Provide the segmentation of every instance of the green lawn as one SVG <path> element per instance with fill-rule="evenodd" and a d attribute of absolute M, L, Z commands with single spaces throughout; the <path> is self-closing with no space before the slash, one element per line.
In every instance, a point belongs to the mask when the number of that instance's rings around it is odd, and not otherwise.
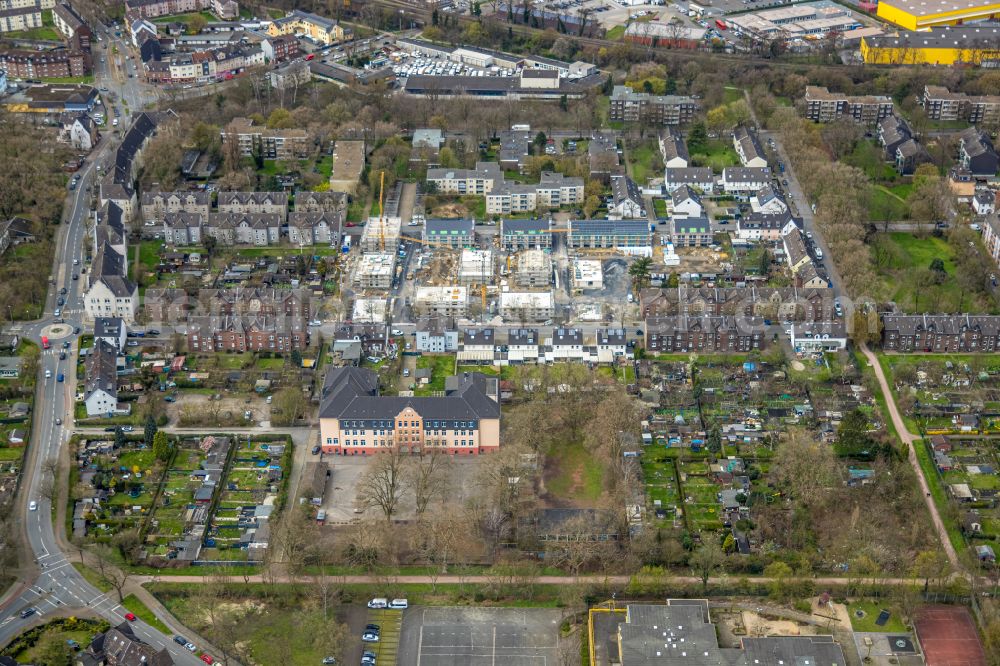
<path fill-rule="evenodd" d="M 737 87 L 727 86 L 724 89 L 724 94 L 723 103 L 728 104 L 732 103 L 744 97 L 743 90 Z"/>
<path fill-rule="evenodd" d="M 434 392 L 439 391 L 444 391 L 446 378 L 454 374 L 455 362 L 454 356 L 448 354 L 443 355 L 424 355 L 418 358 L 416 365 L 417 369 L 424 369 L 428 368 L 432 369 L 432 376 L 430 384 L 424 386 L 418 385 L 415 393 L 419 395 L 429 395 Z"/>
<path fill-rule="evenodd" d="M 897 220 L 905 219 L 908 215 L 908 206 L 903 195 L 898 194 L 895 189 L 907 186 L 898 186 L 892 189 L 879 185 L 872 187 L 868 210 L 870 221 Z"/>
<path fill-rule="evenodd" d="M 0 462 L 7 462 L 19 460 L 23 457 L 24 447 L 11 447 L 5 446 L 0 448 Z"/>
<path fill-rule="evenodd" d="M 653 203 L 654 211 L 657 217 L 667 217 L 667 207 L 666 200 L 661 198 L 654 198 Z"/>
<path fill-rule="evenodd" d="M 74 77 L 42 77 L 47 83 L 68 84 L 85 84 L 89 85 L 94 83 L 95 79 L 93 75 L 84 75 L 86 76 Z"/>
<path fill-rule="evenodd" d="M 187 24 L 196 16 L 201 16 L 208 22 L 217 22 L 218 20 L 211 12 L 205 11 L 197 12 L 185 14 L 165 16 L 153 19 L 153 23 L 164 23 L 179 22 Z"/>
<path fill-rule="evenodd" d="M 96 624 L 90 628 L 78 622 L 78 628 L 68 629 L 70 628 L 49 626 L 41 635 L 37 643 L 30 648 L 23 650 L 14 656 L 18 663 L 27 664 L 43 664 L 56 663 L 46 659 L 53 659 L 54 649 L 53 644 L 57 645 L 64 650 L 67 657 L 72 653 L 66 641 L 75 641 L 78 645 L 86 647 L 98 632 Z"/>
<path fill-rule="evenodd" d="M 608 40 L 621 40 L 623 37 L 626 29 L 625 25 L 617 25 L 606 32 L 605 38 Z"/>
<path fill-rule="evenodd" d="M 305 255 L 322 256 L 329 256 L 341 253 L 340 247 L 331 248 L 327 246 L 311 247 L 308 246 L 303 248 L 284 246 L 276 246 L 274 247 L 266 247 L 244 248 L 240 249 L 238 253 L 239 257 L 257 257 L 288 256 L 301 254 Z"/>
<path fill-rule="evenodd" d="M 902 633 L 906 631 L 906 627 L 903 623 L 897 611 L 890 606 L 880 603 L 864 601 L 849 603 L 847 607 L 852 625 L 852 629 L 856 632 Z M 879 626 L 874 623 L 883 608 L 891 613 L 886 624 Z M 859 617 L 859 613 L 864 616 Z"/>
<path fill-rule="evenodd" d="M 108 592 L 112 590 L 112 587 L 104 581 L 98 573 L 86 565 L 78 562 L 71 563 L 87 582 L 103 592 Z"/>
<path fill-rule="evenodd" d="M 173 633 L 139 598 L 132 594 L 124 598 L 122 605 L 140 619 L 159 631 L 169 636 Z"/>
<path fill-rule="evenodd" d="M 632 169 L 632 177 L 635 182 L 641 186 L 645 185 L 648 180 L 663 175 L 654 172 L 654 164 L 659 154 L 659 149 L 655 140 L 650 139 L 633 148 L 628 149 L 626 155 Z"/>
<path fill-rule="evenodd" d="M 708 141 L 706 153 L 692 154 L 691 159 L 692 165 L 697 166 L 707 166 L 718 172 L 729 166 L 736 166 L 740 164 L 739 157 L 732 146 L 731 142 L 720 139 Z"/>
<path fill-rule="evenodd" d="M 139 261 L 144 270 L 148 272 L 152 272 L 156 271 L 160 261 L 159 253 L 162 246 L 161 241 L 146 241 L 139 244 Z"/>
<path fill-rule="evenodd" d="M 593 502 L 601 497 L 604 485 L 604 468 L 587 450 L 582 442 L 564 442 L 551 447 L 546 458 L 546 490 L 550 496 L 567 501 Z"/>

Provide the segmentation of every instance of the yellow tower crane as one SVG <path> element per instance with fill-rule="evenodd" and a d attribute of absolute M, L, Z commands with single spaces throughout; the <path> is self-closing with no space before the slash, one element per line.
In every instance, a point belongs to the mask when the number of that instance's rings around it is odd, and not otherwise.
<path fill-rule="evenodd" d="M 380 174 L 379 212 L 379 246 L 380 252 L 385 252 L 385 235 L 384 212 L 383 206 L 384 188 L 384 179 L 385 173 L 383 170 Z"/>

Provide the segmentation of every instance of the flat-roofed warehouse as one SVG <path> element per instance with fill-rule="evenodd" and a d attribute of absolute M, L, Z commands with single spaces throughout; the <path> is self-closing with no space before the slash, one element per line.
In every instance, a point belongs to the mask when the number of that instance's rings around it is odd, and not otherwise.
<path fill-rule="evenodd" d="M 955 25 L 970 21 L 994 18 L 1000 15 L 1000 2 L 979 0 L 882 0 L 878 3 L 877 14 L 880 18 L 910 30 L 922 30 L 933 27 L 948 25 Z"/>
<path fill-rule="evenodd" d="M 1000 28 L 992 26 L 975 26 L 944 26 L 918 32 L 905 32 L 863 37 L 861 43 L 861 55 L 866 63 L 906 65 L 924 64 L 941 65 L 963 64 L 986 65 L 1000 62 Z"/>

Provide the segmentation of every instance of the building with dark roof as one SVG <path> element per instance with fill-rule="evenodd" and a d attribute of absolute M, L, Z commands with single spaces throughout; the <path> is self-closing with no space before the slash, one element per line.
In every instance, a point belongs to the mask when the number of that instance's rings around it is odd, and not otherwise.
<path fill-rule="evenodd" d="M 991 177 L 997 174 L 1000 159 L 988 134 L 983 131 L 973 127 L 965 130 L 959 136 L 959 158 L 962 167 L 970 171 L 973 176 L 984 177 Z"/>
<path fill-rule="evenodd" d="M 139 639 L 134 633 L 132 626 L 127 621 L 122 623 L 95 637 L 80 656 L 79 663 L 107 666 L 172 666 L 175 662 L 164 647 L 158 650 Z"/>
<path fill-rule="evenodd" d="M 633 219 L 646 217 L 645 203 L 639 186 L 629 177 L 623 175 L 611 177 L 612 193 L 612 201 L 609 205 L 609 216 L 621 219 Z"/>
<path fill-rule="evenodd" d="M 107 416 L 118 411 L 117 349 L 103 340 L 97 340 L 85 360 L 84 402 L 86 406 L 88 416 Z"/>
<path fill-rule="evenodd" d="M 882 318 L 883 327 L 882 338 L 882 349 L 901 352 L 967 353 L 994 352 L 1000 349 L 1000 316 L 963 314 L 919 315 L 885 314 Z"/>
<path fill-rule="evenodd" d="M 92 31 L 80 14 L 68 2 L 60 2 L 54 6 L 52 14 L 53 24 L 62 35 L 69 49 L 84 52 L 89 52 L 91 48 Z"/>
<path fill-rule="evenodd" d="M 648 256 L 652 255 L 652 235 L 646 220 L 571 220 L 569 224 L 568 243 L 571 249 L 615 249 L 626 254 Z"/>
<path fill-rule="evenodd" d="M 423 241 L 437 247 L 443 246 L 454 249 L 459 249 L 465 247 L 471 247 L 475 245 L 475 234 L 474 221 L 470 219 L 429 219 L 425 221 L 422 235 Z"/>
<path fill-rule="evenodd" d="M 417 75 L 408 77 L 402 89 L 404 93 L 419 97 L 440 97 L 495 98 L 518 100 L 558 101 L 562 99 L 582 99 L 587 92 L 603 83 L 603 79 L 597 73 L 578 79 L 559 78 L 558 74 L 553 80 L 548 70 L 524 69 L 520 76 L 499 77 L 495 76 L 443 76 Z"/>
<path fill-rule="evenodd" d="M 548 249 L 552 247 L 551 221 L 547 219 L 502 219 L 500 223 L 501 248 L 506 251 L 514 251 L 528 249 Z"/>
<path fill-rule="evenodd" d="M 84 298 L 84 307 L 88 318 L 95 319 L 99 317 L 118 317 L 129 323 L 133 323 L 139 304 L 138 286 L 127 277 L 127 260 L 106 239 L 97 249 L 90 271 L 87 276 L 88 285 Z"/>
<path fill-rule="evenodd" d="M 324 452 L 345 455 L 370 455 L 396 448 L 411 453 L 434 451 L 456 455 L 472 455 L 495 451 L 499 448 L 500 412 L 498 379 L 477 373 L 464 373 L 447 379 L 443 395 L 431 397 L 395 396 L 380 396 L 377 374 L 367 369 L 343 367 L 330 369 L 325 380 L 319 414 L 321 446 Z"/>
<path fill-rule="evenodd" d="M 660 133 L 659 138 L 659 145 L 665 168 L 685 168 L 689 166 L 690 162 L 690 155 L 685 141 L 682 135 L 674 129 L 668 129 Z"/>
<path fill-rule="evenodd" d="M 627 122 L 640 122 L 653 125 L 677 125 L 690 122 L 699 108 L 697 101 L 690 97 L 674 95 L 657 95 L 635 92 L 627 86 L 619 85 L 614 87 L 610 101 L 610 119 L 614 121 Z"/>
<path fill-rule="evenodd" d="M 768 167 L 768 161 L 766 156 L 757 136 L 756 132 L 748 128 L 741 126 L 736 128 L 733 135 L 733 144 L 743 166 L 746 167 Z"/>
<path fill-rule="evenodd" d="M 678 187 L 687 185 L 709 194 L 714 190 L 716 179 L 710 167 L 669 167 L 665 169 L 664 187 L 666 192 L 672 192 Z"/>
<path fill-rule="evenodd" d="M 699 316 L 678 315 L 646 318 L 645 331 L 645 349 L 650 352 L 661 353 L 684 352 L 745 352 L 764 349 L 769 342 L 763 318 L 703 315 Z"/>

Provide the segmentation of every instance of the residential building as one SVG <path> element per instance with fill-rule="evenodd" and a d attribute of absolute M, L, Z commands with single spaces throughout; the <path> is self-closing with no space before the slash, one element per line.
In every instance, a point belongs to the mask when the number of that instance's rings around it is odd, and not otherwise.
<path fill-rule="evenodd" d="M 236 117 L 221 132 L 222 141 L 224 145 L 230 142 L 238 142 L 240 154 L 246 157 L 258 155 L 263 159 L 276 160 L 289 160 L 307 157 L 312 149 L 312 144 L 306 131 L 299 129 L 273 129 L 262 126 L 256 126 L 250 118 Z"/>
<path fill-rule="evenodd" d="M 94 323 L 94 331 L 93 335 L 95 343 L 102 342 L 121 353 L 125 350 L 127 334 L 127 327 L 123 319 L 115 317 L 97 317 Z"/>
<path fill-rule="evenodd" d="M 546 250 L 536 249 L 521 250 L 517 256 L 514 277 L 515 282 L 518 286 L 530 288 L 542 287 L 547 288 L 552 282 L 552 262 L 550 253 Z"/>
<path fill-rule="evenodd" d="M 959 353 L 996 352 L 1000 347 L 1000 316 L 959 314 L 949 315 L 913 315 L 883 314 L 882 346 L 886 351 L 909 352 Z"/>
<path fill-rule="evenodd" d="M 698 316 L 677 315 L 663 317 L 647 318 L 645 328 L 645 348 L 649 353 L 698 352 L 747 352 L 766 348 L 769 341 L 763 319 L 756 317 L 713 316 L 707 315 Z"/>
<path fill-rule="evenodd" d="M 432 168 L 439 166 L 440 149 L 444 144 L 444 135 L 441 129 L 422 128 L 413 130 L 412 145 L 410 161 L 420 163 Z"/>
<path fill-rule="evenodd" d="M 551 219 L 502 219 L 500 223 L 501 249 L 509 252 L 527 249 L 551 249 L 552 245 Z"/>
<path fill-rule="evenodd" d="M 217 209 L 219 213 L 252 214 L 268 214 L 279 215 L 283 219 L 287 216 L 288 208 L 288 195 L 281 192 L 218 192 L 217 199 Z"/>
<path fill-rule="evenodd" d="M 790 326 L 789 338 L 792 349 L 797 352 L 808 353 L 840 351 L 846 349 L 848 338 L 846 327 L 842 319 L 823 322 L 805 322 L 801 323 L 793 322 Z"/>
<path fill-rule="evenodd" d="M 646 218 L 646 212 L 645 205 L 640 188 L 632 179 L 623 175 L 611 177 L 612 193 L 612 201 L 608 207 L 609 217 L 620 219 L 629 219 Z"/>
<path fill-rule="evenodd" d="M 239 6 L 234 0 L 125 0 L 126 15 L 150 19 L 177 14 L 183 14 L 197 12 L 205 10 L 211 11 L 221 20 L 231 20 L 239 17 Z"/>
<path fill-rule="evenodd" d="M 508 322 L 544 322 L 553 318 L 555 314 L 555 306 L 553 296 L 550 291 L 538 292 L 519 292 L 503 291 L 500 295 L 499 311 L 502 318 Z"/>
<path fill-rule="evenodd" d="M 330 190 L 352 193 L 355 189 L 358 181 L 365 167 L 366 155 L 364 141 L 338 140 L 334 145 L 331 176 L 330 181 Z"/>
<path fill-rule="evenodd" d="M 921 145 L 913 138 L 913 134 L 907 122 L 894 114 L 880 121 L 878 125 L 878 134 L 883 150 L 886 161 L 894 163 L 899 175 L 912 175 L 919 164 L 929 161 L 929 157 Z"/>
<path fill-rule="evenodd" d="M 84 391 L 84 401 L 88 417 L 99 417 L 110 416 L 121 410 L 118 400 L 118 383 L 117 364 L 118 352 L 115 347 L 102 340 L 96 340 L 94 345 L 84 359 L 85 376 Z"/>
<path fill-rule="evenodd" d="M 764 215 L 781 215 L 789 211 L 788 205 L 781 194 L 777 191 L 773 185 L 767 184 L 750 197 L 751 212 L 756 213 L 760 213 Z"/>
<path fill-rule="evenodd" d="M 925 113 L 930 120 L 941 121 L 951 121 L 964 120 L 973 124 L 995 125 L 1000 122 L 1000 95 L 978 96 L 971 96 L 964 93 L 954 93 L 942 86 L 925 85 L 922 103 Z"/>
<path fill-rule="evenodd" d="M 208 236 L 215 238 L 220 245 L 251 245 L 260 247 L 279 244 L 281 231 L 284 224 L 284 216 L 277 213 L 234 213 L 213 213 L 209 215 L 203 233 Z"/>
<path fill-rule="evenodd" d="M 458 351 L 458 332 L 454 325 L 453 320 L 438 316 L 423 317 L 417 322 L 415 338 L 415 351 L 429 353 L 450 353 Z"/>
<path fill-rule="evenodd" d="M 828 277 L 818 268 L 816 264 L 809 262 L 802 267 L 795 275 L 796 286 L 803 288 L 811 288 L 815 289 L 824 288 L 829 288 L 831 285 Z"/>
<path fill-rule="evenodd" d="M 617 363 L 620 359 L 631 358 L 632 354 L 629 346 L 625 329 L 621 328 L 599 328 L 596 333 L 597 355 L 597 359 L 599 363 Z"/>
<path fill-rule="evenodd" d="M 687 217 L 683 218 L 673 218 L 671 238 L 674 245 L 678 247 L 706 247 L 713 244 L 713 238 L 710 221 L 705 217 Z"/>
<path fill-rule="evenodd" d="M 616 135 L 613 131 L 603 130 L 596 130 L 591 133 L 588 145 L 589 178 L 598 180 L 603 183 L 609 183 L 612 176 L 624 174 L 624 169 L 621 163 L 621 155 L 618 148 Z"/>
<path fill-rule="evenodd" d="M 494 187 L 492 191 L 486 194 L 486 211 L 488 215 L 507 215 L 513 213 L 534 211 L 540 208 L 558 208 L 564 205 L 582 204 L 584 197 L 584 183 L 582 178 L 574 177 L 566 177 L 561 174 L 552 172 L 542 172 L 539 184 L 524 184 L 502 181 Z"/>
<path fill-rule="evenodd" d="M 571 249 L 614 249 L 628 255 L 652 256 L 652 234 L 645 220 L 570 220 L 569 225 L 568 244 Z"/>
<path fill-rule="evenodd" d="M 439 397 L 380 396 L 377 374 L 367 369 L 343 367 L 330 369 L 326 378 L 319 412 L 321 445 L 324 453 L 343 455 L 368 455 L 395 448 L 404 452 L 418 453 L 437 451 L 454 455 L 472 455 L 496 451 L 499 447 L 500 411 L 498 378 L 475 373 L 464 373 L 447 379 L 444 395 Z"/>
<path fill-rule="evenodd" d="M 442 194 L 477 195 L 487 195 L 496 187 L 503 183 L 503 174 L 498 163 L 492 162 L 478 162 L 475 169 L 459 169 L 437 168 L 428 169 L 426 179 L 428 183 L 433 184 L 437 192 Z"/>
<path fill-rule="evenodd" d="M 807 250 L 804 236 L 798 229 L 794 229 L 789 233 L 783 236 L 782 239 L 785 256 L 792 273 L 796 273 L 807 264 L 812 261 Z"/>
<path fill-rule="evenodd" d="M 52 15 L 53 24 L 63 37 L 70 51 L 89 52 L 91 48 L 92 31 L 77 11 L 68 2 L 61 2 L 54 7 Z"/>
<path fill-rule="evenodd" d="M 988 215 L 996 211 L 996 201 L 997 195 L 996 191 L 989 189 L 977 189 L 973 195 L 972 204 L 973 211 L 978 215 Z"/>
<path fill-rule="evenodd" d="M 42 12 L 41 7 L 37 5 L 29 6 L 0 9 L 0 34 L 10 32 L 16 32 L 29 30 L 43 27 Z"/>
<path fill-rule="evenodd" d="M 499 132 L 500 148 L 497 154 L 497 159 L 501 169 L 522 172 L 527 165 L 527 159 L 529 155 L 529 148 L 533 138 L 529 131 L 513 130 Z"/>
<path fill-rule="evenodd" d="M 90 61 L 88 55 L 84 52 L 72 50 L 38 51 L 13 49 L 0 51 L 0 68 L 4 69 L 9 77 L 30 79 L 83 77 L 90 73 Z M 0 16 L 0 26 L 3 20 Z"/>
<path fill-rule="evenodd" d="M 475 246 L 475 224 L 472 219 L 427 219 L 424 224 L 422 235 L 423 241 L 433 247 L 447 247 L 453 249 L 458 249 Z"/>
<path fill-rule="evenodd" d="M 466 316 L 468 312 L 468 288 L 460 286 L 418 286 L 415 291 L 413 299 L 413 307 L 416 313 L 421 316 L 427 316 L 436 315 L 451 318 L 461 318 Z"/>
<path fill-rule="evenodd" d="M 90 271 L 87 275 L 87 287 L 84 297 L 84 307 L 86 315 L 90 320 L 99 317 L 115 317 L 123 319 L 127 323 L 133 323 L 139 304 L 138 286 L 128 278 L 125 258 L 105 242 L 98 247 Z"/>
<path fill-rule="evenodd" d="M 343 215 L 338 212 L 302 212 L 297 210 L 288 214 L 287 229 L 288 240 L 291 245 L 296 246 L 326 245 L 337 246 L 341 242 Z M 298 209 L 298 201 L 295 205 Z"/>
<path fill-rule="evenodd" d="M 143 192 L 141 199 L 141 207 L 142 219 L 146 222 L 162 222 L 167 214 L 172 214 L 182 212 L 200 216 L 206 220 L 212 208 L 212 198 L 210 192 L 198 190 L 196 191 L 153 192 Z"/>
<path fill-rule="evenodd" d="M 700 218 L 704 217 L 705 212 L 700 198 L 690 186 L 685 185 L 677 188 L 671 193 L 670 204 L 670 216 L 674 219 Z"/>
<path fill-rule="evenodd" d="M 805 93 L 805 117 L 815 122 L 826 123 L 842 118 L 847 118 L 864 125 L 873 127 L 880 121 L 893 113 L 893 103 L 891 97 L 882 95 L 852 96 L 839 93 L 832 93 L 825 87 L 807 86 Z"/>
<path fill-rule="evenodd" d="M 484 249 L 462 248 L 458 264 L 458 281 L 460 285 L 485 287 L 492 284 L 494 272 L 494 257 L 491 249 Z"/>
<path fill-rule="evenodd" d="M 99 140 L 99 134 L 97 125 L 89 115 L 85 114 L 73 115 L 71 120 L 63 125 L 68 141 L 73 148 L 80 151 L 89 152 L 94 148 Z"/>
<path fill-rule="evenodd" d="M 591 290 L 603 290 L 604 286 L 603 277 L 603 270 L 602 261 L 595 259 L 587 259 L 575 257 L 572 262 L 572 288 L 574 293 L 578 293 Z"/>
<path fill-rule="evenodd" d="M 308 83 L 311 79 L 311 72 L 309 67 L 309 63 L 303 60 L 293 60 L 268 71 L 268 76 L 271 86 L 278 90 L 294 90 Z M 296 130 L 284 130 L 285 133 L 296 132 Z M 305 135 L 304 130 L 297 130 L 300 131 Z"/>
<path fill-rule="evenodd" d="M 728 194 L 740 195 L 749 197 L 751 193 L 757 192 L 766 185 L 770 184 L 772 175 L 770 168 L 726 167 L 723 171 L 721 182 L 723 190 Z"/>
<path fill-rule="evenodd" d="M 343 192 L 331 191 L 320 192 L 300 191 L 295 194 L 295 211 L 302 212 L 346 213 L 348 201 L 347 194 Z"/>
<path fill-rule="evenodd" d="M 488 327 L 479 329 L 467 328 L 463 330 L 457 357 L 458 363 L 489 363 L 494 360 L 497 347 L 494 329 Z"/>
<path fill-rule="evenodd" d="M 111 666 L 171 666 L 175 663 L 166 648 L 157 649 L 141 640 L 136 636 L 130 623 L 125 621 L 101 634 L 97 634 L 74 662 L 77 664 Z"/>
<path fill-rule="evenodd" d="M 512 365 L 524 363 L 538 363 L 540 356 L 539 338 L 537 329 L 518 328 L 508 330 L 508 340 L 506 358 L 507 363 Z"/>
<path fill-rule="evenodd" d="M 372 253 L 364 253 L 354 272 L 354 285 L 362 289 L 389 290 L 392 286 L 396 259 L 396 255 L 392 252 L 384 253 Z"/>
<path fill-rule="evenodd" d="M 291 11 L 284 17 L 272 21 L 267 31 L 269 36 L 275 37 L 282 35 L 302 35 L 315 43 L 328 46 L 345 40 L 345 30 L 336 20 L 323 17 L 296 9 Z"/>
<path fill-rule="evenodd" d="M 965 130 L 959 134 L 959 160 L 962 168 L 969 170 L 974 177 L 985 177 L 989 178 L 995 176 L 1000 166 L 1000 160 L 988 133 L 973 127 Z"/>
<path fill-rule="evenodd" d="M 642 122 L 647 125 L 677 125 L 686 123 L 692 120 L 699 107 L 698 103 L 691 97 L 672 95 L 653 95 L 646 93 L 638 93 L 623 85 L 616 85 L 613 90 L 610 102 L 610 117 L 611 121 L 632 122 Z"/>
<path fill-rule="evenodd" d="M 787 211 L 780 213 L 773 213 L 753 212 L 737 220 L 736 237 L 741 240 L 774 242 L 780 240 L 782 236 L 797 228 L 801 228 L 801 220 L 792 217 L 791 212 Z"/>
<path fill-rule="evenodd" d="M 686 168 L 690 166 L 690 157 L 687 146 L 682 134 L 677 130 L 670 128 L 661 132 L 659 136 L 659 145 L 663 161 L 665 168 Z"/>
<path fill-rule="evenodd" d="M 196 246 L 201 244 L 208 215 L 181 211 L 174 213 L 166 213 L 163 217 L 163 237 L 166 244 L 170 246 Z"/>
<path fill-rule="evenodd" d="M 667 167 L 665 171 L 664 188 L 666 193 L 671 193 L 677 188 L 683 186 L 689 186 L 703 193 L 711 193 L 715 187 L 716 179 L 711 168 L 707 167 Z"/>
<path fill-rule="evenodd" d="M 736 128 L 733 134 L 733 145 L 740 159 L 742 166 L 746 167 L 763 168 L 768 166 L 768 161 L 765 153 L 756 132 L 746 127 L 741 126 Z"/>
<path fill-rule="evenodd" d="M 596 350 L 585 345 L 583 332 L 576 328 L 557 328 L 552 331 L 552 337 L 546 339 L 543 351 L 545 360 L 548 363 L 564 361 L 584 361 L 596 354 Z"/>
<path fill-rule="evenodd" d="M 268 315 L 216 315 L 190 317 L 187 329 L 187 348 L 193 352 L 264 352 L 287 354 L 293 351 L 304 351 L 308 345 L 309 339 L 305 320 L 302 316 Z"/>
<path fill-rule="evenodd" d="M 296 58 L 301 53 L 298 39 L 292 34 L 284 34 L 286 35 L 269 36 L 261 41 L 261 48 L 267 62 L 282 62 Z"/>

